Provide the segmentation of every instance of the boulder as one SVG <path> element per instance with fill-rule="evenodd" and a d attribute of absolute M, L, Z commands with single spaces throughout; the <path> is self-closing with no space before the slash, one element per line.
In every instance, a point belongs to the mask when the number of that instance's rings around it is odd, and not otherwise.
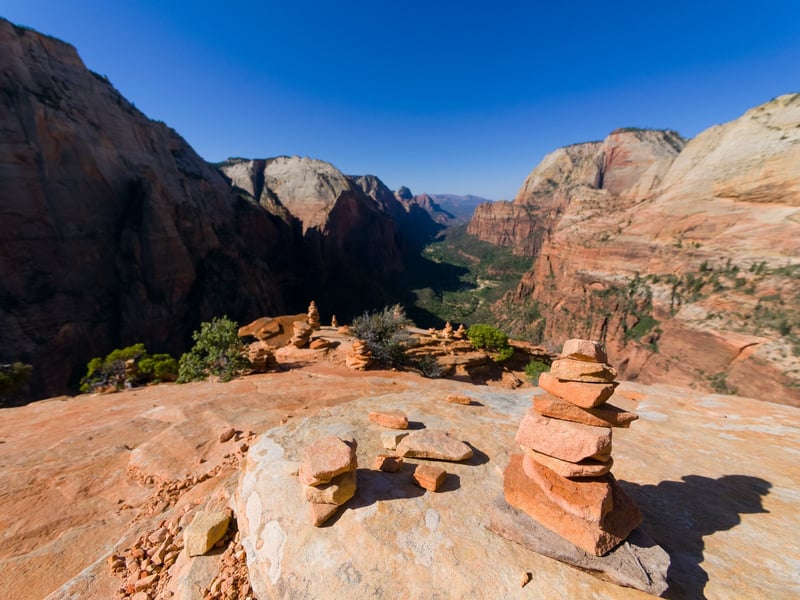
<path fill-rule="evenodd" d="M 617 382 L 603 383 L 591 383 L 568 381 L 562 381 L 550 372 L 544 372 L 539 375 L 538 386 L 557 397 L 583 408 L 590 408 L 598 406 L 607 401 L 613 394 L 618 384 Z"/>
<path fill-rule="evenodd" d="M 616 371 L 612 366 L 605 363 L 590 362 L 568 358 L 561 358 L 554 361 L 551 366 L 550 373 L 558 379 L 565 381 L 575 381 L 587 383 L 607 383 L 612 382 L 617 375 Z"/>
<path fill-rule="evenodd" d="M 578 462 L 587 458 L 602 457 L 610 456 L 612 445 L 612 430 L 607 427 L 596 427 L 544 417 L 531 408 L 527 412 L 521 422 L 515 439 L 518 444 L 544 454 L 569 462 Z"/>
<path fill-rule="evenodd" d="M 450 436 L 446 431 L 422 429 L 424 430 L 413 431 L 403 438 L 397 446 L 396 450 L 399 456 L 433 459 L 456 462 L 466 460 L 472 457 L 473 451 L 467 444 Z"/>
<path fill-rule="evenodd" d="M 209 551 L 226 533 L 231 516 L 228 512 L 222 511 L 209 512 L 205 511 L 198 511 L 192 522 L 184 531 L 184 547 L 189 556 L 197 556 L 202 555 Z"/>
<path fill-rule="evenodd" d="M 608 403 L 602 404 L 595 408 L 585 409 L 549 394 L 535 396 L 533 404 L 535 409 L 541 415 L 557 419 L 570 421 L 587 425 L 601 427 L 610 427 L 627 428 L 633 420 L 639 419 L 637 414 L 620 409 Z"/>

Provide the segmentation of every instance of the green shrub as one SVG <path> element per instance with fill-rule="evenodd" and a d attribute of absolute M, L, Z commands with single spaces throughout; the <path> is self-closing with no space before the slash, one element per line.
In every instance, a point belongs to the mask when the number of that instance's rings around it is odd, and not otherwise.
<path fill-rule="evenodd" d="M 20 395 L 26 390 L 31 378 L 32 372 L 32 365 L 19 362 L 15 362 L 11 364 L 0 365 L 0 401 L 6 398 L 11 398 Z"/>
<path fill-rule="evenodd" d="M 103 359 L 99 357 L 91 359 L 87 365 L 87 373 L 81 380 L 80 391 L 86 393 L 110 386 L 119 390 L 124 388 L 153 382 L 174 381 L 177 376 L 177 361 L 167 354 L 148 355 L 146 348 L 141 342 L 122 349 L 115 349 Z"/>
<path fill-rule="evenodd" d="M 250 362 L 244 354 L 244 345 L 238 336 L 238 324 L 224 316 L 201 324 L 201 329 L 192 334 L 195 344 L 190 351 L 181 356 L 178 367 L 178 383 L 185 383 L 191 381 L 202 380 L 212 376 L 217 376 L 222 381 L 228 381 L 251 368 Z"/>
<path fill-rule="evenodd" d="M 525 366 L 525 373 L 527 377 L 534 385 L 538 384 L 539 375 L 544 372 L 548 372 L 550 369 L 550 364 L 537 359 L 533 359 Z"/>
<path fill-rule="evenodd" d="M 427 378 L 437 378 L 441 376 L 444 370 L 435 356 L 429 354 L 425 354 L 417 358 L 414 365 L 419 369 L 423 376 Z"/>
<path fill-rule="evenodd" d="M 402 306 L 394 305 L 371 313 L 367 312 L 353 320 L 351 327 L 353 334 L 359 339 L 363 340 L 376 361 L 387 366 L 400 366 L 406 362 L 406 353 L 411 336 L 407 329 L 412 323 L 407 317 Z"/>
<path fill-rule="evenodd" d="M 495 358 L 498 362 L 502 362 L 510 358 L 513 354 L 513 349 L 509 344 L 507 335 L 503 332 L 496 328 L 486 324 L 478 324 L 468 327 L 467 335 L 475 349 L 483 349 L 496 354 Z"/>

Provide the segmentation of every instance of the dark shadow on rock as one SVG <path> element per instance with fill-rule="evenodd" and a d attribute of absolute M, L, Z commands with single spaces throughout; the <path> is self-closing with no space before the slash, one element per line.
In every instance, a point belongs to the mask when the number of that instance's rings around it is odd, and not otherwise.
<path fill-rule="evenodd" d="M 642 485 L 621 481 L 620 486 L 639 505 L 644 517 L 643 527 L 670 555 L 671 562 L 667 578 L 670 587 L 664 597 L 675 599 L 705 599 L 704 590 L 709 578 L 701 564 L 704 560 L 704 538 L 717 532 L 729 530 L 740 523 L 742 514 L 767 513 L 762 504 L 762 498 L 768 494 L 772 484 L 761 478 L 743 475 L 726 475 L 716 479 L 695 475 L 683 476 L 682 481 L 663 481 L 657 485 Z"/>
<path fill-rule="evenodd" d="M 346 507 L 355 509 L 369 506 L 379 501 L 383 501 L 414 498 L 423 495 L 425 491 L 413 482 L 413 472 L 416 465 L 408 463 L 404 463 L 400 471 L 393 473 L 369 469 L 357 469 L 357 490 L 355 496 L 347 503 Z"/>
<path fill-rule="evenodd" d="M 490 459 L 488 455 L 481 451 L 468 441 L 464 441 L 465 444 L 471 448 L 473 452 L 473 456 L 469 459 L 461 463 L 466 464 L 471 466 L 475 466 L 482 465 L 488 463 Z"/>
<path fill-rule="evenodd" d="M 482 407 L 486 406 L 481 402 L 476 400 L 471 400 L 469 405 L 468 406 L 478 407 Z"/>
<path fill-rule="evenodd" d="M 424 423 L 417 421 L 408 421 L 407 431 L 408 430 L 418 430 L 425 429 L 425 427 Z"/>
<path fill-rule="evenodd" d="M 458 475 L 451 473 L 447 473 L 445 479 L 436 493 L 443 493 L 455 491 L 460 488 L 460 478 Z"/>

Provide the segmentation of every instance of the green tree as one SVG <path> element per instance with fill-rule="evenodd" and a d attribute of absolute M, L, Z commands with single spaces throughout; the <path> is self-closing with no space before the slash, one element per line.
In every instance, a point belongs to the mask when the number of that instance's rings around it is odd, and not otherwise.
<path fill-rule="evenodd" d="M 496 361 L 501 362 L 507 360 L 513 355 L 513 349 L 510 345 L 506 334 L 493 326 L 486 324 L 477 324 L 469 327 L 467 334 L 474 348 L 486 350 L 496 354 Z"/>
<path fill-rule="evenodd" d="M 191 381 L 202 380 L 212 376 L 217 376 L 222 381 L 228 381 L 250 369 L 251 363 L 244 354 L 244 345 L 238 336 L 238 324 L 224 316 L 220 318 L 215 318 L 210 322 L 202 322 L 200 331 L 195 331 L 192 336 L 195 343 L 191 350 L 181 356 L 178 367 L 178 383 L 185 383 Z"/>
<path fill-rule="evenodd" d="M 0 402 L 7 398 L 12 398 L 21 394 L 25 391 L 30 381 L 32 373 L 32 365 L 20 362 L 15 362 L 11 364 L 0 365 Z"/>
<path fill-rule="evenodd" d="M 115 349 L 104 358 L 96 357 L 90 360 L 87 366 L 87 374 L 82 378 L 80 388 L 81 392 L 86 393 L 110 386 L 118 390 L 132 386 L 141 385 L 152 382 L 174 381 L 177 376 L 177 361 L 167 354 L 149 355 L 143 343 L 138 343 L 121 349 Z"/>

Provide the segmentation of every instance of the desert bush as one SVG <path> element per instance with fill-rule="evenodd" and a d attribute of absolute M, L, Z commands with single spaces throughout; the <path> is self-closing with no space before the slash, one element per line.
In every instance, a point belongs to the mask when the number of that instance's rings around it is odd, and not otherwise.
<path fill-rule="evenodd" d="M 380 363 L 389 366 L 399 366 L 406 362 L 406 353 L 411 337 L 407 329 L 412 323 L 407 317 L 402 306 L 394 305 L 375 312 L 366 312 L 352 321 L 351 330 L 356 337 L 364 341 L 375 360 Z"/>
<path fill-rule="evenodd" d="M 548 372 L 550 369 L 550 365 L 543 361 L 536 359 L 532 359 L 526 366 L 525 371 L 526 376 L 534 385 L 538 384 L 539 375 L 544 372 Z"/>
<path fill-rule="evenodd" d="M 87 366 L 87 373 L 81 380 L 80 391 L 86 393 L 110 386 L 119 389 L 155 382 L 174 381 L 177 376 L 177 361 L 167 354 L 149 355 L 143 343 L 138 343 L 121 349 L 115 349 L 104 358 L 96 357 L 90 360 Z"/>
<path fill-rule="evenodd" d="M 183 383 L 205 379 L 211 376 L 217 376 L 222 381 L 228 381 L 250 369 L 251 365 L 244 353 L 244 345 L 238 336 L 238 324 L 224 316 L 201 324 L 201 329 L 191 334 L 195 343 L 191 350 L 181 356 L 178 367 L 178 383 Z"/>
<path fill-rule="evenodd" d="M 439 378 L 445 370 L 443 368 L 435 356 L 428 354 L 420 356 L 415 360 L 414 364 L 425 378 Z"/>
<path fill-rule="evenodd" d="M 32 365 L 20 362 L 15 362 L 10 364 L 0 365 L 0 401 L 7 398 L 12 398 L 21 394 L 25 391 L 30 381 L 32 373 Z"/>
<path fill-rule="evenodd" d="M 513 349 L 509 344 L 508 337 L 505 333 L 490 325 L 484 324 L 477 324 L 469 327 L 467 334 L 474 348 L 486 350 L 496 354 L 495 358 L 499 363 L 508 359 L 513 355 Z"/>

